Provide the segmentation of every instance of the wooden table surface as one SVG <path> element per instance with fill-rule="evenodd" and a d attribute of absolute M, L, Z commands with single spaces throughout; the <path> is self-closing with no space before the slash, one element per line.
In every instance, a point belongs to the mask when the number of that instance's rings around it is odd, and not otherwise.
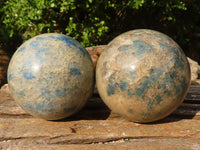
<path fill-rule="evenodd" d="M 32 150 L 41 149 L 70 149 L 80 149 L 93 150 L 98 149 L 102 150 L 113 149 L 125 150 L 134 149 L 169 149 L 167 150 L 176 149 L 191 149 L 200 150 L 200 80 L 194 84 L 192 84 L 183 104 L 174 112 L 169 116 L 157 122 L 146 124 L 133 123 L 122 118 L 111 112 L 104 104 L 96 92 L 89 100 L 84 109 L 77 114 L 67 119 L 59 121 L 47 121 L 33 117 L 22 110 L 13 100 L 8 92 L 1 90 L 0 93 L 0 149 L 18 150 L 25 149 L 34 149 Z"/>

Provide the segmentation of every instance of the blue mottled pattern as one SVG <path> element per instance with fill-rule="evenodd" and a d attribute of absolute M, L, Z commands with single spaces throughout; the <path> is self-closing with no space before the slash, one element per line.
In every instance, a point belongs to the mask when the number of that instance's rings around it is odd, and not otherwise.
<path fill-rule="evenodd" d="M 77 68 L 69 68 L 70 73 L 75 76 L 77 76 L 81 74 L 79 69 Z"/>
<path fill-rule="evenodd" d="M 167 44 L 159 42 L 159 46 L 160 45 L 162 49 L 166 50 L 172 47 Z"/>
<path fill-rule="evenodd" d="M 183 65 L 184 60 L 183 62 L 182 58 L 174 58 L 173 61 L 174 61 L 176 66 L 178 67 L 176 68 L 179 68 L 183 70 L 184 68 L 184 63 Z"/>
<path fill-rule="evenodd" d="M 135 74 L 134 75 L 133 73 L 132 78 L 134 82 L 137 78 L 137 75 Z"/>
<path fill-rule="evenodd" d="M 155 83 L 159 77 L 163 74 L 163 70 L 160 68 L 155 68 L 152 72 L 152 73 L 149 78 L 151 80 Z"/>
<path fill-rule="evenodd" d="M 129 97 L 133 96 L 134 92 L 133 91 L 129 89 L 127 92 L 127 94 Z"/>
<path fill-rule="evenodd" d="M 99 93 L 102 99 L 112 111 L 134 122 L 152 122 L 164 118 L 177 108 L 183 101 L 189 86 L 190 74 L 189 66 L 187 60 L 187 59 L 181 49 L 175 41 L 166 35 L 152 30 L 135 30 L 127 32 L 113 39 L 103 51 L 99 58 L 96 70 L 96 82 Z"/>
<path fill-rule="evenodd" d="M 41 92 L 41 94 L 44 98 L 49 99 L 53 99 L 54 97 L 53 93 L 52 95 L 50 91 L 44 91 L 46 92 Z"/>
<path fill-rule="evenodd" d="M 32 67 L 32 62 L 30 60 L 26 60 L 28 61 L 25 61 L 24 67 L 32 68 L 30 67 Z"/>
<path fill-rule="evenodd" d="M 34 79 L 36 77 L 30 72 L 23 72 L 23 77 L 29 80 Z"/>
<path fill-rule="evenodd" d="M 153 108 L 154 102 L 155 101 L 149 101 L 147 104 L 147 109 L 150 110 Z"/>
<path fill-rule="evenodd" d="M 36 49 L 37 51 L 35 53 L 36 59 L 42 62 L 46 61 L 45 60 L 45 59 L 42 55 L 43 53 L 48 51 L 50 49 L 45 47 L 44 47 L 40 47 Z"/>
<path fill-rule="evenodd" d="M 49 50 L 49 48 L 41 47 L 40 47 L 36 50 L 39 52 L 45 52 Z"/>
<path fill-rule="evenodd" d="M 40 111 L 47 112 L 45 111 L 50 111 L 54 109 L 54 104 L 43 101 L 36 103 L 36 109 Z"/>
<path fill-rule="evenodd" d="M 46 39 L 46 37 L 36 37 L 36 40 L 42 40 Z"/>
<path fill-rule="evenodd" d="M 162 36 L 157 34 L 152 35 L 156 38 L 162 39 Z"/>
<path fill-rule="evenodd" d="M 26 47 L 22 47 L 16 52 L 19 53 L 25 50 Z"/>
<path fill-rule="evenodd" d="M 164 43 L 159 43 L 159 44 L 162 48 L 162 49 L 170 51 L 172 53 L 173 53 L 174 56 L 177 57 L 179 56 L 179 54 L 178 50 L 177 50 L 169 45 Z"/>
<path fill-rule="evenodd" d="M 125 81 L 123 81 L 120 83 L 120 87 L 121 91 L 125 91 L 128 86 L 128 83 Z"/>
<path fill-rule="evenodd" d="M 175 91 L 177 95 L 181 95 L 182 93 L 183 90 L 184 92 L 187 88 L 187 81 L 185 77 L 183 76 L 181 76 L 180 80 L 180 84 L 175 86 Z"/>
<path fill-rule="evenodd" d="M 177 78 L 177 72 L 176 71 L 172 71 L 171 76 L 173 79 Z"/>
<path fill-rule="evenodd" d="M 41 61 L 42 62 L 46 61 L 45 60 L 41 55 L 41 53 L 40 52 L 36 52 L 35 55 L 37 60 Z"/>
<path fill-rule="evenodd" d="M 145 79 L 139 87 L 136 87 L 136 95 L 143 98 L 144 100 L 144 93 L 145 95 L 144 91 L 145 93 L 148 89 L 150 85 L 151 81 L 147 79 L 146 80 Z"/>
<path fill-rule="evenodd" d="M 166 90 L 165 86 L 167 85 L 174 85 L 173 84 L 174 80 L 173 82 L 174 79 L 167 73 L 165 75 L 165 83 L 166 85 L 165 84 L 164 87 Z M 167 89 L 167 94 L 169 97 L 172 93 L 172 90 L 171 89 Z"/>
<path fill-rule="evenodd" d="M 170 96 L 172 94 L 172 90 L 168 90 L 167 92 L 167 96 Z"/>
<path fill-rule="evenodd" d="M 42 90 L 41 94 L 44 98 L 49 99 L 54 99 L 56 97 L 62 97 L 66 96 L 66 93 L 67 89 L 63 87 L 58 87 L 56 88 L 54 89 L 56 90 L 51 91 L 47 89 L 43 90 Z"/>
<path fill-rule="evenodd" d="M 30 44 L 30 46 L 35 47 L 39 46 L 39 42 L 36 41 L 32 41 Z"/>
<path fill-rule="evenodd" d="M 89 97 L 92 93 L 94 84 L 94 69 L 92 61 L 88 53 L 80 43 L 70 37 L 64 35 L 51 33 L 49 34 L 43 34 L 32 38 L 28 40 L 21 45 L 13 56 L 9 65 L 7 77 L 8 82 L 13 97 L 20 106 L 29 113 L 34 116 L 48 120 L 56 120 L 68 117 L 83 107 Z"/>
<path fill-rule="evenodd" d="M 117 85 L 113 83 L 109 83 L 107 86 L 106 92 L 107 90 L 107 95 L 110 96 L 115 94 L 115 91 L 117 87 Z"/>
<path fill-rule="evenodd" d="M 164 83 L 159 84 L 161 85 L 161 88 L 164 92 L 166 89 L 166 84 Z"/>
<path fill-rule="evenodd" d="M 71 45 L 77 48 L 84 54 L 88 54 L 86 50 L 82 47 L 78 45 L 76 41 L 70 37 L 62 35 L 58 36 L 47 36 L 50 38 L 63 41 L 64 42 L 69 45 L 70 48 Z"/>
<path fill-rule="evenodd" d="M 134 81 L 138 78 L 136 72 L 135 72 L 132 70 L 130 70 L 129 73 L 130 73 L 133 80 Z"/>
<path fill-rule="evenodd" d="M 165 80 L 167 84 L 173 84 L 173 80 L 170 75 L 166 73 L 165 76 Z"/>
<path fill-rule="evenodd" d="M 146 52 L 152 52 L 153 48 L 151 45 L 149 45 L 145 44 L 142 40 L 134 40 L 133 43 L 134 48 L 135 46 L 135 50 L 134 55 L 138 56 L 144 54 Z"/>
<path fill-rule="evenodd" d="M 11 80 L 13 76 L 11 72 L 8 77 L 8 80 Z"/>
<path fill-rule="evenodd" d="M 18 95 L 23 96 L 24 96 L 24 93 L 22 92 L 18 92 Z"/>
<path fill-rule="evenodd" d="M 185 76 L 181 76 L 181 84 L 180 82 L 181 87 L 185 90 L 187 89 L 187 81 Z"/>
<path fill-rule="evenodd" d="M 155 68 L 153 69 L 152 69 L 150 74 L 148 78 L 145 78 L 137 87 L 136 85 L 134 92 L 131 88 L 130 90 L 129 87 L 128 82 L 124 81 L 120 81 L 119 83 L 109 83 L 107 86 L 107 95 L 109 96 L 114 95 L 116 90 L 119 88 L 122 92 L 126 92 L 127 96 L 130 97 L 134 95 L 135 95 L 142 98 L 143 99 L 145 99 L 145 91 L 146 93 L 149 89 L 149 88 L 154 86 L 157 82 L 160 76 L 162 76 L 164 71 L 160 68 Z M 161 83 L 160 85 L 160 89 L 163 89 L 161 90 L 166 91 L 166 89 L 167 88 L 165 83 Z M 165 77 L 168 82 L 170 82 L 172 79 L 170 75 L 166 74 L 165 73 Z M 156 98 L 159 104 L 162 100 L 162 98 L 158 96 Z M 176 75 L 176 72 L 173 72 L 172 75 L 175 79 Z M 167 92 L 171 92 L 169 91 L 167 91 Z"/>
<path fill-rule="evenodd" d="M 159 44 L 162 48 L 162 49 L 170 51 L 173 55 L 174 56 L 173 61 L 174 61 L 176 66 L 181 69 L 184 69 L 184 64 L 183 63 L 184 61 L 181 56 L 182 54 L 183 56 L 182 52 L 181 51 L 183 50 L 179 49 L 179 51 L 176 49 L 167 44 L 163 43 L 159 43 Z M 181 53 L 179 53 L 180 51 Z"/>
<path fill-rule="evenodd" d="M 158 68 L 156 68 L 149 77 L 149 78 L 144 79 L 140 86 L 136 87 L 136 95 L 143 98 L 144 100 L 144 97 L 145 93 L 143 92 L 146 92 L 150 86 L 154 85 L 157 81 L 158 79 L 163 73 L 162 69 Z"/>
<path fill-rule="evenodd" d="M 160 94 L 156 96 L 156 100 L 159 105 L 162 101 L 162 96 Z"/>
<path fill-rule="evenodd" d="M 139 34 L 137 33 L 144 33 L 145 31 L 138 29 L 138 30 L 133 33 Z"/>
<path fill-rule="evenodd" d="M 31 104 L 22 104 L 22 106 L 29 110 L 37 113 L 44 112 L 49 112 L 55 109 L 53 104 L 52 103 L 44 102 L 46 101 L 43 101 L 35 103 L 35 105 Z"/>
<path fill-rule="evenodd" d="M 55 90 L 55 95 L 58 97 L 62 97 L 66 96 L 66 88 L 61 87 L 57 87 Z"/>
<path fill-rule="evenodd" d="M 176 85 L 175 88 L 176 95 L 179 95 L 180 93 L 181 88 L 180 85 Z"/>
<path fill-rule="evenodd" d="M 90 55 L 87 53 L 87 52 L 77 41 L 70 37 L 63 35 L 56 36 L 52 35 L 50 35 L 46 37 L 37 37 L 36 40 L 44 40 L 48 38 L 52 38 L 51 39 L 63 41 L 64 43 L 69 44 L 67 45 L 71 48 L 73 48 L 72 46 L 76 47 L 78 49 L 84 54 Z M 40 44 L 36 41 L 34 41 L 30 43 L 30 45 L 35 47 L 39 45 Z"/>

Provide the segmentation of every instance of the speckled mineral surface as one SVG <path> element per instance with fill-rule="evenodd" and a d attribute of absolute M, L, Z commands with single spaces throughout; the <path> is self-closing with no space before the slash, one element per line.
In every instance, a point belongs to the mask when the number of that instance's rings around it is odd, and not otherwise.
<path fill-rule="evenodd" d="M 190 82 L 190 68 L 187 59 L 178 44 L 166 35 L 156 31 L 143 29 L 139 29 L 137 30 L 133 30 L 120 35 L 110 42 L 101 54 L 97 64 L 96 73 L 96 77 L 97 87 L 101 97 L 110 109 L 116 113 L 132 121 L 139 122 L 150 122 L 158 120 L 165 117 L 175 110 L 182 102 L 187 93 Z"/>
<path fill-rule="evenodd" d="M 8 82 L 10 91 L 13 97 L 16 101 L 24 110 L 28 112 L 34 116 L 42 118 L 49 120 L 55 120 L 64 118 L 69 116 L 75 113 L 81 109 L 84 105 L 89 97 L 92 93 L 94 84 L 94 70 L 92 61 L 87 51 L 82 47 L 80 43 L 68 36 L 57 34 L 44 34 L 34 37 L 26 42 L 20 46 L 13 56 L 9 65 L 8 72 Z"/>

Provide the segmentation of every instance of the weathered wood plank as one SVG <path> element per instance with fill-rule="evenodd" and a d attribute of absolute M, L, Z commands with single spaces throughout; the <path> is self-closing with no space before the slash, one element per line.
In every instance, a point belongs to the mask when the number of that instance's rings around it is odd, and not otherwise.
<path fill-rule="evenodd" d="M 189 119 L 194 119 L 194 117 L 200 117 L 200 104 L 183 103 L 175 112 L 172 113 L 175 115 L 179 115 L 183 117 L 184 118 L 183 116 L 188 116 L 192 117 Z"/>
<path fill-rule="evenodd" d="M 81 144 L 66 144 L 62 143 L 58 144 L 45 144 L 47 143 L 38 144 L 32 143 L 32 141 L 31 140 L 19 139 L 15 141 L 6 140 L 2 142 L 0 142 L 0 149 L 19 149 L 17 148 L 28 150 L 26 149 L 35 150 L 57 150 L 55 149 L 64 150 L 68 149 L 73 150 L 86 150 L 90 149 L 95 150 L 129 150 L 131 149 L 136 150 L 140 149 L 145 150 L 143 149 L 154 150 L 161 150 L 159 149 L 166 150 L 178 150 L 176 149 L 185 150 L 190 150 L 188 149 L 198 150 L 200 146 L 200 142 L 199 144 L 200 139 L 188 138 L 187 137 L 183 138 L 163 138 L 157 137 L 159 138 L 149 137 L 145 137 L 147 138 L 126 139 L 121 139 L 104 143 Z"/>
<path fill-rule="evenodd" d="M 1 121 L 0 128 L 1 128 L 0 135 L 0 139 L 15 139 L 19 138 L 42 137 L 49 138 L 51 142 L 65 141 L 65 143 L 76 143 L 79 141 L 86 143 L 98 142 L 103 141 L 109 139 L 109 140 L 123 138 L 148 137 L 200 137 L 200 120 L 183 119 L 179 121 L 175 120 L 165 120 L 156 124 L 142 124 L 134 123 L 124 120 L 120 118 L 119 119 L 99 120 L 88 120 L 62 121 L 58 122 L 46 121 L 41 119 L 33 118 L 19 118 L 12 119 L 0 118 L 0 123 Z"/>

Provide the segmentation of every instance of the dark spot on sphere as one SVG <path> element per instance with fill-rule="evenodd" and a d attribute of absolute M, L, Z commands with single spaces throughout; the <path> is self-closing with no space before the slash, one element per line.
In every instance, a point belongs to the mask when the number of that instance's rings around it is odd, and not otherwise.
<path fill-rule="evenodd" d="M 109 83 L 107 87 L 107 95 L 110 96 L 115 94 L 115 92 L 117 85 L 112 83 Z"/>

